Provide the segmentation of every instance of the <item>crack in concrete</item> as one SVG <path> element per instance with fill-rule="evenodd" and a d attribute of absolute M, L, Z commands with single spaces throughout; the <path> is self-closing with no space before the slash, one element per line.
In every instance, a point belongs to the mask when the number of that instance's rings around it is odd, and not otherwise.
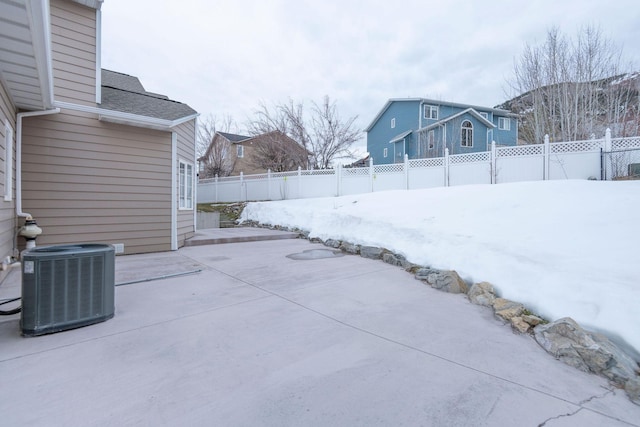
<path fill-rule="evenodd" d="M 581 407 L 579 407 L 576 411 L 569 413 L 563 414 L 553 417 L 551 417 L 546 420 L 537 426 L 539 427 L 543 427 L 550 421 L 556 420 L 565 417 L 569 417 L 575 415 L 583 409 L 585 409 Z"/>
<path fill-rule="evenodd" d="M 609 395 L 614 393 L 614 390 L 611 388 L 605 388 L 606 391 L 603 393 L 598 395 L 594 395 L 583 400 L 577 403 L 578 407 L 575 411 L 563 414 L 553 417 L 547 419 L 538 425 L 538 427 L 544 427 L 548 422 L 566 417 L 570 417 L 575 415 L 584 410 L 592 411 L 608 418 L 614 419 L 623 423 L 628 424 L 627 422 L 611 416 L 589 408 L 585 408 L 584 405 L 594 400 L 604 398 Z"/>

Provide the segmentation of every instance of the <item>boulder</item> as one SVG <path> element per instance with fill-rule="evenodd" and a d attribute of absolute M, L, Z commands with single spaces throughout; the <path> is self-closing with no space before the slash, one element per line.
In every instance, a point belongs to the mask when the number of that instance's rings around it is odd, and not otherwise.
<path fill-rule="evenodd" d="M 474 304 L 491 307 L 496 299 L 496 294 L 494 289 L 492 285 L 488 282 L 483 282 L 479 283 L 473 284 L 467 295 L 468 295 L 470 301 Z"/>
<path fill-rule="evenodd" d="M 522 317 L 517 316 L 513 317 L 512 317 L 510 321 L 513 328 L 519 332 L 524 333 L 528 332 L 531 326 L 530 324 L 525 321 Z"/>
<path fill-rule="evenodd" d="M 360 250 L 360 246 L 359 245 L 355 245 L 347 242 L 342 242 L 339 247 L 342 251 L 347 253 L 356 255 L 359 254 Z"/>
<path fill-rule="evenodd" d="M 450 270 L 452 271 L 436 271 L 427 275 L 426 282 L 430 284 L 433 288 L 450 293 L 468 293 L 468 286 L 459 276 L 456 271 Z"/>
<path fill-rule="evenodd" d="M 493 303 L 494 311 L 496 315 L 504 320 L 509 321 L 514 317 L 520 317 L 524 313 L 525 309 L 523 305 L 519 303 L 502 298 L 496 298 Z"/>
<path fill-rule="evenodd" d="M 374 259 L 382 259 L 383 253 L 384 253 L 384 249 L 378 247 L 370 246 L 361 246 L 360 249 L 360 256 L 365 258 Z"/>
<path fill-rule="evenodd" d="M 536 326 L 544 322 L 544 320 L 537 316 L 529 314 L 521 316 L 523 317 L 521 318 L 530 325 L 532 326 Z"/>
<path fill-rule="evenodd" d="M 637 405 L 640 405 L 640 378 L 636 377 L 628 380 L 625 385 L 625 390 L 627 394 L 631 401 Z"/>
<path fill-rule="evenodd" d="M 416 279 L 425 281 L 427 280 L 429 275 L 431 274 L 435 274 L 439 273 L 439 270 L 434 269 L 427 267 L 422 267 L 418 269 L 417 269 L 414 276 Z"/>
<path fill-rule="evenodd" d="M 397 266 L 407 269 L 411 268 L 414 265 L 408 261 L 407 261 L 405 257 L 399 254 L 395 254 L 390 252 L 385 252 L 382 256 L 382 260 L 386 263 Z"/>
<path fill-rule="evenodd" d="M 333 239 L 327 239 L 324 243 L 324 245 L 336 249 L 340 247 L 341 243 L 340 241 Z"/>
<path fill-rule="evenodd" d="M 571 318 L 563 318 L 549 324 L 536 326 L 534 330 L 536 341 L 548 352 L 565 363 L 586 372 L 592 372 L 606 377 L 620 385 L 624 385 L 630 380 L 638 378 L 636 372 L 638 365 L 632 358 L 623 352 L 607 338 L 601 334 L 587 331 L 582 328 Z M 634 382 L 629 387 L 634 388 Z"/>

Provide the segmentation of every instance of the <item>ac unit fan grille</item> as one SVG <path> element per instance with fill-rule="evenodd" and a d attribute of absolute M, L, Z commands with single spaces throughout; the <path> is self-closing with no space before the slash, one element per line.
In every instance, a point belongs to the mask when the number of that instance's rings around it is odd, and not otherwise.
<path fill-rule="evenodd" d="M 63 323 L 81 318 L 85 319 L 97 316 L 101 316 L 104 312 L 103 302 L 104 298 L 103 274 L 104 270 L 104 259 L 100 257 L 83 257 L 79 258 L 72 258 L 40 261 L 38 274 L 40 278 L 39 290 L 40 294 L 39 301 L 41 305 L 38 310 L 39 314 L 38 326 Z"/>

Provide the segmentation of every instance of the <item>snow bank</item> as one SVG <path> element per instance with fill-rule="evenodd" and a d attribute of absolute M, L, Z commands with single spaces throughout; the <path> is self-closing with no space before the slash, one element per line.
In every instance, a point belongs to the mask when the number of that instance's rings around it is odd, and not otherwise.
<path fill-rule="evenodd" d="M 584 327 L 604 332 L 623 346 L 620 338 L 640 352 L 640 181 L 613 182 L 569 180 L 491 185 L 478 185 L 420 190 L 383 192 L 341 197 L 250 203 L 243 213 L 243 219 L 309 230 L 312 237 L 339 239 L 362 245 L 380 246 L 401 254 L 414 263 L 441 269 L 455 269 L 466 281 L 490 281 L 503 297 L 524 303 L 527 307 L 551 320 L 569 315 Z"/>

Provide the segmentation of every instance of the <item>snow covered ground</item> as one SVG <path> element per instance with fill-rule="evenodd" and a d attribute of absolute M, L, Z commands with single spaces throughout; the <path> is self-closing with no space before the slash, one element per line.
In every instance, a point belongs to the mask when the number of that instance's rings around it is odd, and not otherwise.
<path fill-rule="evenodd" d="M 342 240 L 357 244 L 383 247 L 405 256 L 411 262 L 439 269 L 453 269 L 470 282 L 490 281 L 502 297 L 523 303 L 532 311 L 550 320 L 570 316 L 585 328 L 604 332 L 620 344 L 633 346 L 636 359 L 640 360 L 640 181 L 616 182 L 570 180 L 488 185 L 477 185 L 405 191 L 391 191 L 340 197 L 249 203 L 242 218 L 269 224 L 295 227 L 310 231 L 310 237 Z"/>

